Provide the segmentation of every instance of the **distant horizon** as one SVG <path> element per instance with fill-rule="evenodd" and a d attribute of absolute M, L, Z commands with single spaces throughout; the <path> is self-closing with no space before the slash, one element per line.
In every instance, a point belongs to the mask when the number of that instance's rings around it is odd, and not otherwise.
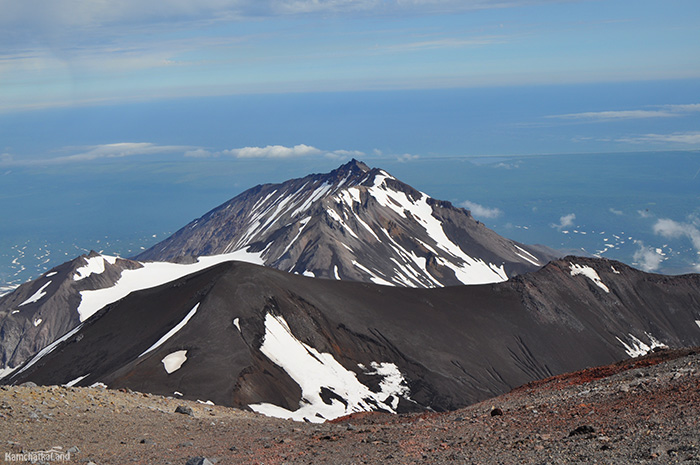
<path fill-rule="evenodd" d="M 325 172 L 353 157 L 381 167 L 429 195 L 461 205 L 479 205 L 484 222 L 504 236 L 615 254 L 658 271 L 676 260 L 675 270 L 700 266 L 700 61 L 691 58 L 700 56 L 700 2 L 643 0 L 387 0 L 183 0 L 146 3 L 130 0 L 111 4 L 82 0 L 39 0 L 32 2 L 0 1 L 0 209 L 9 220 L 0 223 L 0 283 L 16 283 L 77 251 L 105 246 L 134 251 L 258 183 L 277 182 L 315 172 Z M 555 228 L 574 214 L 580 231 L 602 233 L 608 223 L 641 243 L 610 248 L 586 235 Z M 642 219 L 636 209 L 648 210 L 656 216 Z"/>

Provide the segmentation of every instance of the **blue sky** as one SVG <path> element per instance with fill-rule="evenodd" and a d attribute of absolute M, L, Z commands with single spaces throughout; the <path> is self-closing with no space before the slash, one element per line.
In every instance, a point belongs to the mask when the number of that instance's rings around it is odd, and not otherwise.
<path fill-rule="evenodd" d="M 338 159 L 382 155 L 409 161 L 417 157 L 437 157 L 700 149 L 700 3 L 695 0 L 172 0 L 158 2 L 73 0 L 0 0 L 0 164 L 89 163 L 96 159 L 168 156 L 268 159 L 309 157 Z"/>
<path fill-rule="evenodd" d="M 415 89 L 684 79 L 700 77 L 700 4 L 694 0 L 273 0 L 167 0 L 158 2 L 73 0 L 1 0 L 0 5 L 0 111 L 146 100 L 172 97 L 225 95 L 246 93 Z"/>

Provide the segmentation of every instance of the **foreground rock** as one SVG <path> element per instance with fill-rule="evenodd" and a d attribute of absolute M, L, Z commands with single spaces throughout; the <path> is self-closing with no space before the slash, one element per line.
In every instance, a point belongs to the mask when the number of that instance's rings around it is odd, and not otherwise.
<path fill-rule="evenodd" d="M 288 463 L 311 464 L 334 463 L 496 463 L 508 464 L 535 463 L 698 463 L 700 459 L 700 350 L 665 351 L 618 364 L 535 382 L 505 395 L 459 410 L 442 414 L 395 415 L 366 413 L 323 424 L 309 424 L 275 419 L 240 410 L 139 393 L 92 388 L 36 387 L 0 387 L 0 452 L 12 453 L 53 450 L 71 452 L 71 460 L 78 463 L 113 464 L 134 463 L 185 464 L 191 461 L 218 463 Z M 180 405 L 192 408 L 193 416 L 174 413 Z M 495 408 L 501 409 L 502 415 L 491 416 Z"/>

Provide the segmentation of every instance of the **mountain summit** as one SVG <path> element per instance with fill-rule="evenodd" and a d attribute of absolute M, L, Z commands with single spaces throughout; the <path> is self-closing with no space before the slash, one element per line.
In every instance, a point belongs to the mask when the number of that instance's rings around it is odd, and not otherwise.
<path fill-rule="evenodd" d="M 190 223 L 170 237 L 135 257 L 138 261 L 180 261 L 186 258 L 243 251 L 257 255 L 265 265 L 285 271 L 315 277 L 368 282 L 407 287 L 439 287 L 449 285 L 490 283 L 504 281 L 514 275 L 538 269 L 555 256 L 551 251 L 525 245 L 503 238 L 474 219 L 467 210 L 454 207 L 451 203 L 434 199 L 395 178 L 385 171 L 354 160 L 326 174 L 315 174 L 277 184 L 260 185 L 248 190 Z"/>

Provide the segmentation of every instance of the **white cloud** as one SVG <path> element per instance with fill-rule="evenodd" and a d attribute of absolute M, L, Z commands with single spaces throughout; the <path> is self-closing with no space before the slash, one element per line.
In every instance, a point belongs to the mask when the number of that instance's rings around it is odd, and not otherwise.
<path fill-rule="evenodd" d="M 100 159 L 132 157 L 139 156 L 149 156 L 161 154 L 182 154 L 193 150 L 193 147 L 187 146 L 179 146 L 159 145 L 151 143 L 139 143 L 126 142 L 122 143 L 105 144 L 85 147 L 68 147 L 61 149 L 61 152 L 73 154 L 50 158 L 22 158 L 8 154 L 4 154 L 0 155 L 0 164 L 11 165 L 21 165 L 19 166 L 62 164 L 88 162 Z"/>
<path fill-rule="evenodd" d="M 87 161 L 106 158 L 117 158 L 146 155 L 183 152 L 191 148 L 182 146 L 164 146 L 151 143 L 132 143 L 126 142 L 122 143 L 107 144 L 88 147 L 86 151 L 71 155 L 45 160 L 43 162 L 56 163 L 61 163 Z"/>
<path fill-rule="evenodd" d="M 560 217 L 560 220 L 559 224 L 551 224 L 550 226 L 557 229 L 562 229 L 568 227 L 573 226 L 576 215 L 573 213 Z"/>
<path fill-rule="evenodd" d="M 407 162 L 419 159 L 420 157 L 419 155 L 415 155 L 407 153 L 397 156 L 397 160 L 400 162 Z"/>
<path fill-rule="evenodd" d="M 650 218 L 654 215 L 647 210 L 638 210 L 637 212 L 641 218 Z"/>
<path fill-rule="evenodd" d="M 700 131 L 691 131 L 689 132 L 677 132 L 669 134 L 647 134 L 636 136 L 617 139 L 618 142 L 625 142 L 638 144 L 647 143 L 674 143 L 692 145 L 696 145 L 700 144 Z"/>
<path fill-rule="evenodd" d="M 611 207 L 610 209 L 609 207 L 609 211 L 614 214 L 620 216 L 624 215 L 624 213 L 620 210 L 615 209 Z"/>
<path fill-rule="evenodd" d="M 662 107 L 674 112 L 700 112 L 700 104 L 679 104 L 675 105 L 663 105 Z"/>
<path fill-rule="evenodd" d="M 670 117 L 678 116 L 677 114 L 669 111 L 661 110 L 626 110 L 622 111 L 611 111 L 589 112 L 555 115 L 546 116 L 549 118 L 571 120 L 606 121 L 649 118 Z"/>
<path fill-rule="evenodd" d="M 677 222 L 670 219 L 664 218 L 657 220 L 653 227 L 653 230 L 655 234 L 668 238 L 680 238 L 685 237 L 689 239 L 697 251 L 700 252 L 700 230 L 697 225 L 700 221 L 696 220 L 691 223 L 687 223 Z"/>
<path fill-rule="evenodd" d="M 354 157 L 361 157 L 366 156 L 364 152 L 353 150 L 334 150 L 328 151 L 304 144 L 299 144 L 292 147 L 288 147 L 280 145 L 270 145 L 263 147 L 245 147 L 221 151 L 213 155 L 221 154 L 231 156 L 238 158 L 256 158 L 260 159 L 267 158 L 279 159 L 290 158 L 314 156 L 323 156 L 336 159 L 344 159 Z"/>
<path fill-rule="evenodd" d="M 545 118 L 570 120 L 595 121 L 608 121 L 638 119 L 676 117 L 683 116 L 688 113 L 695 112 L 700 112 L 700 104 L 675 104 L 673 105 L 661 105 L 652 110 L 615 110 L 592 112 L 587 112 L 553 115 L 548 116 Z"/>
<path fill-rule="evenodd" d="M 495 218 L 499 217 L 503 214 L 502 210 L 496 208 L 492 208 L 486 207 L 471 201 L 466 200 L 459 205 L 471 211 L 472 215 L 476 217 L 483 218 Z"/>
<path fill-rule="evenodd" d="M 278 145 L 270 145 L 263 147 L 248 147 L 226 150 L 221 153 L 233 156 L 237 158 L 288 158 L 313 155 L 318 155 L 323 152 L 314 147 L 303 144 L 300 144 L 293 147 L 289 147 Z"/>
<path fill-rule="evenodd" d="M 643 241 L 634 241 L 639 245 L 639 249 L 634 253 L 633 258 L 635 264 L 645 271 L 650 272 L 658 270 L 658 269 L 665 258 L 654 249 L 649 247 L 644 246 Z"/>

